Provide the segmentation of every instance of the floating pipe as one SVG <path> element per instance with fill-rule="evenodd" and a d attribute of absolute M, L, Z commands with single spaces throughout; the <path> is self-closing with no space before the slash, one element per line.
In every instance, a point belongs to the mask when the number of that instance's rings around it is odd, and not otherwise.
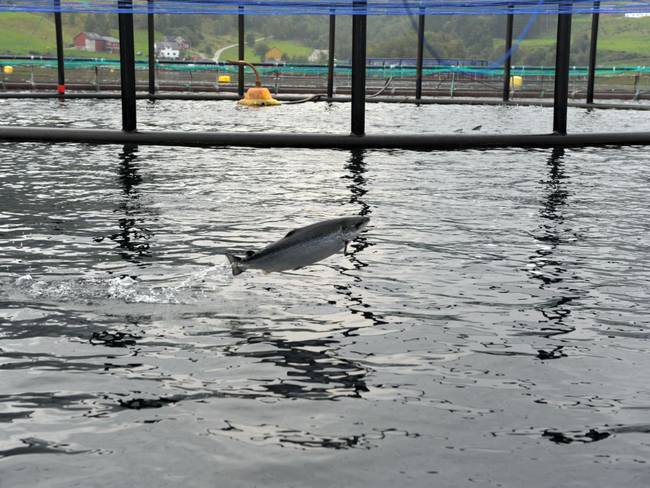
<path fill-rule="evenodd" d="M 202 147 L 238 147 L 281 148 L 285 147 L 323 149 L 401 149 L 426 151 L 504 148 L 510 147 L 531 148 L 640 145 L 650 145 L 650 132 L 575 134 L 562 135 L 556 134 L 502 134 L 498 135 L 476 134 L 421 134 L 417 135 L 397 134 L 377 134 L 361 136 L 333 134 L 232 133 L 198 132 L 127 132 L 115 130 L 38 127 L 0 127 L 0 141 L 15 142 L 72 143 L 97 144 L 127 144 Z"/>

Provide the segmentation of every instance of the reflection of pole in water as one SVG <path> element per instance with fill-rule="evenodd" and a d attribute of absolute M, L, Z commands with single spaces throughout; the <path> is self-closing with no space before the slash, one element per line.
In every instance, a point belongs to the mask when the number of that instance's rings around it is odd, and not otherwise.
<path fill-rule="evenodd" d="M 125 216 L 118 219 L 119 233 L 111 235 L 110 239 L 116 242 L 121 249 L 120 254 L 126 261 L 139 262 L 142 257 L 149 255 L 151 232 L 142 225 L 143 219 L 137 216 L 141 214 L 140 195 L 137 190 L 137 186 L 141 183 L 142 179 L 134 162 L 137 158 L 137 145 L 125 145 L 119 156 L 120 161 L 119 172 L 119 180 L 123 188 L 124 198 L 117 211 L 122 212 Z"/>
<path fill-rule="evenodd" d="M 371 206 L 364 201 L 364 197 L 368 192 L 367 188 L 365 154 L 365 150 L 352 150 L 350 159 L 345 167 L 350 173 L 342 177 L 351 181 L 348 187 L 351 193 L 349 202 L 360 206 L 359 215 L 369 215 L 371 211 Z M 356 274 L 349 274 L 347 270 L 341 268 L 339 272 L 343 275 L 352 277 L 352 282 L 333 285 L 336 292 L 344 296 L 348 302 L 347 307 L 351 314 L 359 314 L 376 325 L 386 324 L 385 320 L 370 309 L 370 305 L 364 302 L 362 296 L 358 293 L 353 293 L 354 285 L 362 285 L 362 278 Z M 369 265 L 361 260 L 356 255 L 361 251 L 373 245 L 365 236 L 359 236 L 349 247 L 348 257 L 356 271 Z M 345 335 L 351 335 L 356 328 L 346 330 Z"/>
<path fill-rule="evenodd" d="M 231 333 L 232 336 L 244 340 L 238 345 L 227 349 L 225 354 L 258 359 L 262 363 L 272 363 L 287 370 L 287 379 L 262 385 L 267 392 L 287 398 L 306 398 L 314 400 L 330 400 L 339 397 L 360 397 L 362 392 L 368 391 L 365 379 L 367 371 L 364 367 L 353 361 L 335 356 L 327 351 L 337 342 L 332 339 L 313 339 L 298 341 L 272 337 L 268 332 L 253 331 L 249 330 L 244 331 L 234 328 Z M 265 344 L 273 347 L 269 350 L 265 349 L 254 351 L 246 350 L 248 344 Z M 244 351 L 239 351 L 239 345 L 244 346 Z"/>
<path fill-rule="evenodd" d="M 568 193 L 565 187 L 566 177 L 564 173 L 563 161 L 565 153 L 563 148 L 554 148 L 548 161 L 549 177 L 543 183 L 547 194 L 539 216 L 543 219 L 539 227 L 541 234 L 534 237 L 545 245 L 535 251 L 534 255 L 529 257 L 532 267 L 530 274 L 535 279 L 541 281 L 540 286 L 543 289 L 553 285 L 562 283 L 567 270 L 562 262 L 557 258 L 556 254 L 559 246 L 567 241 L 567 231 L 564 227 L 565 216 L 562 211 L 567 204 Z M 540 306 L 538 309 L 546 319 L 555 325 L 551 328 L 544 328 L 545 336 L 570 333 L 574 328 L 569 328 L 564 324 L 564 320 L 571 312 L 567 305 L 577 297 L 573 295 L 562 293 L 566 288 L 557 285 L 558 295 L 552 304 Z"/>
<path fill-rule="evenodd" d="M 370 206 L 362 199 L 367 192 L 366 185 L 367 181 L 365 177 L 366 170 L 366 166 L 364 158 L 365 154 L 365 150 L 352 150 L 348 164 L 344 167 L 351 173 L 342 177 L 352 180 L 348 187 L 351 192 L 350 203 L 357 204 L 361 206 L 359 213 L 361 215 L 367 215 L 371 213 Z"/>
<path fill-rule="evenodd" d="M 366 187 L 367 183 L 365 176 L 366 171 L 365 154 L 365 150 L 352 150 L 350 159 L 344 168 L 350 172 L 341 178 L 352 180 L 347 187 L 351 193 L 349 202 L 360 207 L 358 214 L 365 216 L 371 214 L 371 207 L 365 202 L 363 198 L 368 192 Z M 365 237 L 360 236 L 350 245 L 351 252 L 349 252 L 350 260 L 357 269 L 367 266 L 367 264 L 360 261 L 356 256 L 356 254 L 371 245 Z"/>

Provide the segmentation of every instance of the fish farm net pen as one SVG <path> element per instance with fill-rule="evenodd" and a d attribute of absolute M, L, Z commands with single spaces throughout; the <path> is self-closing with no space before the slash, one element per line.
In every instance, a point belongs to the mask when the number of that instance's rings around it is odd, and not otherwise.
<path fill-rule="evenodd" d="M 453 76 L 456 92 L 468 96 L 500 98 L 504 68 L 451 66 L 433 66 L 422 69 L 424 96 L 445 96 L 450 94 L 450 83 Z M 157 91 L 181 91 L 221 93 L 231 91 L 235 83 L 219 82 L 218 77 L 223 74 L 234 75 L 238 68 L 223 63 L 203 62 L 156 62 Z M 328 71 L 327 65 L 287 64 L 276 65 L 255 63 L 265 85 L 271 87 L 275 94 L 300 94 L 325 95 Z M 13 71 L 2 78 L 2 90 L 30 90 L 49 89 L 56 79 L 57 58 L 5 56 L 0 56 L 0 69 L 9 65 Z M 644 99 L 650 80 L 650 68 L 641 66 L 599 67 L 594 72 L 598 80 L 598 99 Z M 119 90 L 119 60 L 66 58 L 65 63 L 68 90 Z M 415 89 L 416 68 L 411 66 L 385 66 L 367 66 L 367 94 L 383 88 L 383 94 L 400 97 L 412 95 Z M 512 66 L 510 76 L 521 76 L 525 81 L 519 88 L 511 90 L 514 98 L 545 98 L 553 92 L 554 68 L 543 66 Z M 584 97 L 588 75 L 588 67 L 572 66 L 569 73 L 573 85 L 570 98 Z M 336 80 L 335 92 L 340 95 L 349 92 L 350 66 L 340 65 L 333 69 Z M 138 90 L 144 90 L 146 78 L 149 72 L 146 62 L 136 61 Z M 0 99 L 7 95 L 0 91 Z M 373 86 L 376 81 L 382 85 Z"/>
<path fill-rule="evenodd" d="M 265 84 L 271 83 L 276 92 L 317 95 L 333 90 L 332 83 L 336 80 L 336 96 L 326 97 L 329 101 L 345 101 L 340 95 L 349 95 L 351 106 L 350 132 L 357 138 L 354 146 L 430 148 L 492 147 L 506 142 L 495 135 L 494 144 L 468 136 L 450 140 L 434 134 L 419 137 L 416 145 L 408 136 L 373 140 L 366 136 L 365 103 L 372 101 L 414 101 L 407 96 L 414 90 L 416 103 L 426 103 L 426 96 L 479 96 L 487 99 L 501 96 L 506 103 L 514 96 L 532 98 L 553 96 L 553 133 L 529 138 L 523 135 L 510 135 L 510 145 L 528 147 L 534 141 L 540 144 L 602 144 L 638 144 L 650 138 L 639 134 L 583 135 L 568 139 L 567 110 L 569 98 L 587 94 L 588 108 L 599 108 L 602 104 L 593 104 L 595 76 L 605 81 L 609 75 L 634 80 L 631 97 L 635 100 L 642 98 L 641 79 L 648 71 L 648 67 L 596 68 L 596 46 L 599 14 L 650 13 L 650 1 L 630 0 L 626 2 L 582 0 L 471 0 L 464 2 L 445 0 L 356 0 L 347 2 L 304 0 L 289 1 L 269 0 L 176 0 L 119 0 L 112 2 L 88 0 L 16 0 L 0 3 L 0 12 L 54 13 L 57 48 L 57 58 L 2 58 L 2 89 L 36 89 L 50 84 L 37 81 L 36 76 L 57 68 L 56 95 L 66 95 L 65 72 L 90 74 L 90 79 L 79 82 L 67 80 L 68 86 L 86 90 L 119 89 L 122 103 L 122 133 L 137 132 L 136 91 L 147 81 L 149 97 L 153 99 L 159 90 L 190 91 L 201 90 L 227 92 L 234 90 L 242 97 L 247 79 L 242 67 L 210 62 L 172 63 L 156 61 L 149 45 L 147 61 L 135 61 L 133 16 L 147 15 L 150 44 L 155 15 L 166 14 L 237 15 L 239 57 L 243 58 L 245 17 L 251 15 L 327 15 L 330 19 L 330 46 L 335 34 L 334 15 L 352 16 L 351 62 L 337 67 L 330 59 L 326 65 L 258 65 Z M 496 62 L 481 66 L 449 62 L 425 63 L 423 59 L 425 15 L 502 15 L 508 25 L 503 56 Z M 64 58 L 61 37 L 61 16 L 72 13 L 118 14 L 120 60 Z M 414 65 L 393 64 L 368 65 L 366 18 L 373 16 L 408 15 L 417 33 L 413 40 L 419 44 Z M 555 67 L 510 66 L 512 56 L 524 34 L 540 14 L 558 16 Z M 572 15 L 589 14 L 592 18 L 590 63 L 586 69 L 569 65 Z M 318 147 L 328 143 L 334 147 L 349 146 L 349 140 L 326 137 L 318 140 L 299 134 L 254 135 L 270 145 L 304 144 L 308 141 Z M 45 140 L 77 139 L 66 132 L 49 137 L 46 130 L 37 136 L 25 128 L 0 128 L 0 140 L 24 137 Z M 520 36 L 513 44 L 512 18 L 516 15 L 532 16 Z M 236 83 L 220 86 L 209 78 L 219 73 L 236 75 Z M 217 145 L 228 139 L 233 144 L 251 145 L 250 139 L 225 136 L 212 140 Z M 162 143 L 191 144 L 191 140 L 161 134 Z M 14 67 L 19 74 L 30 69 L 29 81 L 11 80 Z M 104 133 L 101 137 L 94 135 L 94 142 L 113 140 L 118 136 Z M 157 143 L 150 137 L 141 137 L 141 143 Z M 203 146 L 210 139 L 194 134 Z M 522 87 L 523 77 L 536 85 Z M 609 95 L 623 95 L 621 91 L 612 90 Z M 99 79 L 108 70 L 109 79 Z M 367 95 L 374 93 L 379 96 L 370 100 Z M 578 88 L 578 82 L 585 83 L 585 89 Z M 321 100 L 320 96 L 304 100 Z M 79 134 L 91 134 L 80 129 Z"/>

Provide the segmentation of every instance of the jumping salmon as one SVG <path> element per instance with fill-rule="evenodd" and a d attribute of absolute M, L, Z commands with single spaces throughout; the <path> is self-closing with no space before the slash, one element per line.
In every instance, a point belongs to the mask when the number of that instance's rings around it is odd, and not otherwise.
<path fill-rule="evenodd" d="M 348 243 L 357 237 L 367 225 L 370 219 L 364 216 L 354 216 L 327 220 L 292 230 L 281 239 L 256 252 L 248 251 L 244 257 L 238 257 L 229 253 L 225 253 L 232 267 L 233 275 L 237 275 L 248 269 L 260 269 L 266 273 L 283 271 L 300 268 L 326 258 L 342 249 L 346 249 Z"/>

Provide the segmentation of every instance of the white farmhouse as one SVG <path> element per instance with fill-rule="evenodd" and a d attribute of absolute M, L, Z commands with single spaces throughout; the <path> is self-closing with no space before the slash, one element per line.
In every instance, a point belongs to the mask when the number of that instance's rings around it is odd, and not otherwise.
<path fill-rule="evenodd" d="M 307 58 L 309 62 L 317 62 L 322 61 L 327 59 L 329 51 L 326 49 L 315 49 Z"/>
<path fill-rule="evenodd" d="M 174 60 L 179 59 L 180 55 L 180 50 L 179 46 L 175 43 L 167 42 L 163 42 L 157 43 L 155 45 L 156 54 L 159 59 Z"/>

